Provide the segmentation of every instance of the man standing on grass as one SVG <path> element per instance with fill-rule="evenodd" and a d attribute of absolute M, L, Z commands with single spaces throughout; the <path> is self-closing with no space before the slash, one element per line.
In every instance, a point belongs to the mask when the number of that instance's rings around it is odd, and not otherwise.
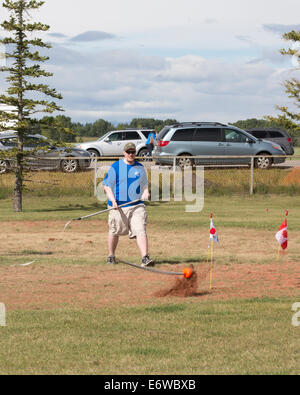
<path fill-rule="evenodd" d="M 123 158 L 113 163 L 105 177 L 103 183 L 105 192 L 108 198 L 108 206 L 115 208 L 109 212 L 109 218 L 108 222 L 109 226 L 108 245 L 109 254 L 107 263 L 112 264 L 116 264 L 115 253 L 120 235 L 129 235 L 130 240 L 136 238 L 137 244 L 141 254 L 142 259 L 141 266 L 153 265 L 153 261 L 150 258 L 148 252 L 148 240 L 146 232 L 147 219 L 147 215 L 143 201 L 149 200 L 149 195 L 147 174 L 144 166 L 135 160 L 136 152 L 136 146 L 132 143 L 127 143 L 124 147 Z M 138 199 L 141 199 L 141 202 L 129 203 Z M 128 203 L 125 207 L 119 208 L 119 205 Z"/>

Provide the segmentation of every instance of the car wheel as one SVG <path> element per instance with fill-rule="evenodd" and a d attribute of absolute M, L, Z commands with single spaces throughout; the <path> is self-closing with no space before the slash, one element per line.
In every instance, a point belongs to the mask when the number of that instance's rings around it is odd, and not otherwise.
<path fill-rule="evenodd" d="M 3 174 L 7 172 L 8 170 L 8 165 L 6 161 L 4 160 L 0 160 L 0 174 Z"/>
<path fill-rule="evenodd" d="M 179 158 L 177 161 L 178 167 L 179 165 L 182 169 L 187 168 L 193 167 L 194 163 L 194 162 L 192 158 L 188 158 L 189 154 L 181 154 L 182 158 Z"/>
<path fill-rule="evenodd" d="M 148 150 L 146 149 L 141 149 L 138 153 L 138 154 L 137 156 L 142 158 L 141 160 L 147 159 L 148 154 Z"/>
<path fill-rule="evenodd" d="M 261 153 L 259 157 L 255 158 L 255 167 L 261 169 L 268 169 L 271 167 L 272 163 L 272 158 L 270 157 L 266 157 L 263 155 L 270 155 L 267 153 Z"/>
<path fill-rule="evenodd" d="M 91 154 L 91 158 L 94 159 L 100 156 L 99 152 L 95 149 L 88 149 L 87 151 Z"/>
<path fill-rule="evenodd" d="M 65 159 L 61 161 L 61 168 L 63 172 L 68 173 L 73 173 L 77 171 L 79 167 L 78 160 L 72 158 L 70 159 Z"/>

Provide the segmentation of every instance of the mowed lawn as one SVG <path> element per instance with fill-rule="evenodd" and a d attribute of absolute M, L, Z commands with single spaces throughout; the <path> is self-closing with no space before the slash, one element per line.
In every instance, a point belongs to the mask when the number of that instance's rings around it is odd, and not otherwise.
<path fill-rule="evenodd" d="M 135 307 L 92 310 L 73 310 L 63 309 L 48 311 L 14 311 L 8 314 L 7 326 L 1 328 L 0 347 L 0 374 L 174 374 L 183 374 L 187 375 L 202 374 L 299 374 L 299 327 L 292 327 L 291 322 L 291 307 L 294 300 L 253 299 L 249 300 L 190 304 L 188 300 L 170 302 L 166 304 Z"/>
<path fill-rule="evenodd" d="M 118 304 L 117 298 L 126 293 L 126 284 L 120 284 L 120 290 L 115 289 L 114 275 L 120 273 L 132 276 L 132 269 L 121 266 L 108 269 L 105 263 L 106 252 L 107 215 L 82 222 L 78 221 L 71 224 L 67 232 L 62 233 L 65 221 L 106 208 L 103 203 L 97 203 L 94 198 L 66 196 L 62 198 L 24 198 L 24 213 L 16 214 L 11 211 L 11 199 L 0 200 L 0 218 L 3 236 L 1 248 L 0 271 L 5 279 L 12 270 L 19 288 L 15 290 L 13 282 L 4 282 L 0 288 L 0 302 L 5 303 L 7 295 L 17 294 L 18 304 L 10 309 L 8 304 L 6 314 L 6 326 L 0 328 L 0 374 L 221 374 L 299 374 L 300 359 L 299 350 L 300 327 L 292 326 L 292 305 L 300 299 L 299 282 L 294 282 L 293 289 L 283 282 L 278 285 L 271 297 L 267 292 L 254 297 L 241 297 L 219 298 L 221 278 L 214 284 L 215 288 L 209 290 L 206 282 L 203 294 L 186 298 L 173 297 L 156 298 L 147 293 L 158 280 L 152 275 L 138 284 L 142 302 L 133 304 L 126 300 Z M 284 265 L 300 263 L 299 196 L 233 196 L 207 197 L 202 211 L 198 213 L 185 212 L 185 203 L 157 202 L 148 204 L 150 246 L 158 264 L 176 271 L 177 263 L 201 265 L 206 263 L 210 216 L 211 212 L 220 238 L 220 246 L 214 246 L 215 257 L 214 274 L 236 271 L 249 266 L 249 285 L 245 276 L 243 285 L 255 289 L 256 284 L 251 275 L 262 267 L 273 264 L 284 272 Z M 79 270 L 86 270 L 86 288 L 95 284 L 87 275 L 97 270 L 110 278 L 95 293 L 110 295 L 110 299 L 101 305 L 101 298 L 88 300 L 85 288 L 80 295 L 81 304 L 79 304 L 75 279 L 64 275 Z M 56 305 L 38 305 L 40 288 L 40 298 L 47 290 L 47 284 L 57 287 L 58 293 L 66 287 L 74 291 L 74 301 L 69 299 Z M 277 244 L 274 236 L 288 209 L 289 251 L 277 259 Z M 120 243 L 121 256 L 139 263 L 135 243 L 125 238 Z M 64 274 L 63 278 L 41 278 L 38 289 L 39 273 L 55 273 L 58 268 Z M 38 261 L 27 267 L 11 267 L 34 259 Z M 31 308 L 28 296 L 32 290 L 34 302 Z M 26 296 L 29 308 L 21 303 Z"/>

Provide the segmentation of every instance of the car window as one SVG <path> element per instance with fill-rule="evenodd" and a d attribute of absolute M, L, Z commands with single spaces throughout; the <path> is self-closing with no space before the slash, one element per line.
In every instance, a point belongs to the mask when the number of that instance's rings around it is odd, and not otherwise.
<path fill-rule="evenodd" d="M 222 141 L 222 134 L 221 129 L 217 128 L 199 128 L 198 130 L 197 128 L 194 137 L 194 141 Z"/>
<path fill-rule="evenodd" d="M 247 137 L 242 133 L 238 131 L 230 129 L 227 129 L 223 132 L 225 132 L 225 141 L 234 143 L 234 142 L 238 143 L 245 142 L 247 141 Z"/>
<path fill-rule="evenodd" d="M 15 138 L 9 138 L 5 139 L 2 139 L 1 142 L 2 145 L 8 147 L 17 147 L 17 139 Z"/>
<path fill-rule="evenodd" d="M 24 146 L 29 148 L 42 147 L 48 147 L 50 144 L 47 142 L 42 140 L 42 139 L 31 137 L 25 137 L 24 140 Z"/>
<path fill-rule="evenodd" d="M 122 139 L 122 132 L 116 132 L 118 133 L 113 133 L 108 137 L 110 141 L 121 141 Z"/>
<path fill-rule="evenodd" d="M 178 129 L 180 130 L 176 130 L 174 134 L 173 133 L 172 141 L 192 141 L 194 132 L 194 129 Z"/>
<path fill-rule="evenodd" d="M 168 132 L 171 128 L 170 126 L 166 126 L 158 133 L 157 138 L 158 141 L 163 139 L 164 137 Z"/>
<path fill-rule="evenodd" d="M 139 132 L 131 131 L 129 132 L 125 132 L 123 136 L 123 140 L 141 140 L 141 138 L 139 134 L 137 133 Z"/>
<path fill-rule="evenodd" d="M 254 137 L 259 138 L 266 138 L 267 136 L 267 132 L 265 131 L 252 131 L 254 132 L 250 132 Z"/>
<path fill-rule="evenodd" d="M 270 132 L 270 137 L 273 138 L 280 138 L 285 137 L 278 131 L 270 131 L 269 134 Z"/>

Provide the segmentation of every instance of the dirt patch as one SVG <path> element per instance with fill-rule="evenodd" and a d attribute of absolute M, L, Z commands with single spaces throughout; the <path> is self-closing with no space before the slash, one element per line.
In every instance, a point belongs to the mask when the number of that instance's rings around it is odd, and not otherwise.
<path fill-rule="evenodd" d="M 286 185 L 295 185 L 299 184 L 300 186 L 300 167 L 297 167 L 288 173 L 288 175 L 284 178 L 283 183 Z"/>
<path fill-rule="evenodd" d="M 195 267 L 192 264 L 188 266 L 193 270 L 192 275 L 188 278 L 182 277 L 176 278 L 174 283 L 168 288 L 155 292 L 152 296 L 159 297 L 173 296 L 182 297 L 188 297 L 195 296 L 199 287 L 199 283 L 204 281 L 208 274 L 208 270 L 200 271 L 199 267 L 199 274 L 195 271 Z"/>
<path fill-rule="evenodd" d="M 113 267 L 102 265 L 71 265 L 67 266 L 53 265 L 42 265 L 36 262 L 29 267 L 0 267 L 1 284 L 0 299 L 6 306 L 8 310 L 20 309 L 22 310 L 51 309 L 66 307 L 77 308 L 102 308 L 106 306 L 127 306 L 148 304 L 173 300 L 177 297 L 189 297 L 190 301 L 198 303 L 204 300 L 224 300 L 240 298 L 294 296 L 300 295 L 300 282 L 299 263 L 291 262 L 256 265 L 250 265 L 245 263 L 230 265 L 218 265 L 214 268 L 213 277 L 213 286 L 210 290 L 208 278 L 199 278 L 196 272 L 204 273 L 205 263 L 195 264 L 195 276 L 189 280 L 179 277 L 174 284 L 174 278 L 157 274 L 140 271 L 133 268 L 127 268 L 120 264 Z M 171 270 L 165 265 L 160 265 L 160 269 Z"/>
<path fill-rule="evenodd" d="M 67 232 L 63 232 L 64 221 L 16 222 L 2 222 L 3 232 L 0 248 L 0 302 L 5 303 L 7 310 L 23 310 L 71 308 L 100 309 L 106 306 L 127 306 L 163 303 L 185 297 L 192 303 L 200 303 L 207 300 L 224 300 L 240 298 L 291 296 L 297 298 L 300 294 L 299 246 L 300 232 L 293 231 L 290 235 L 288 251 L 276 260 L 277 245 L 273 232 L 254 229 L 245 229 L 241 232 L 228 228 L 222 230 L 222 245 L 215 248 L 215 260 L 212 273 L 212 289 L 210 285 L 210 265 L 207 259 L 207 229 L 200 229 L 196 232 L 173 232 L 171 236 L 157 228 L 149 227 L 150 250 L 155 252 L 156 268 L 163 271 L 180 272 L 193 261 L 196 277 L 189 280 L 179 277 L 168 276 L 136 269 L 122 264 L 107 265 L 107 223 L 99 221 L 88 221 L 80 224 L 74 223 Z M 118 256 L 139 264 L 139 255 L 135 242 L 125 237 L 120 239 L 118 247 Z M 16 266 L 16 265 L 33 261 L 29 266 Z"/>

